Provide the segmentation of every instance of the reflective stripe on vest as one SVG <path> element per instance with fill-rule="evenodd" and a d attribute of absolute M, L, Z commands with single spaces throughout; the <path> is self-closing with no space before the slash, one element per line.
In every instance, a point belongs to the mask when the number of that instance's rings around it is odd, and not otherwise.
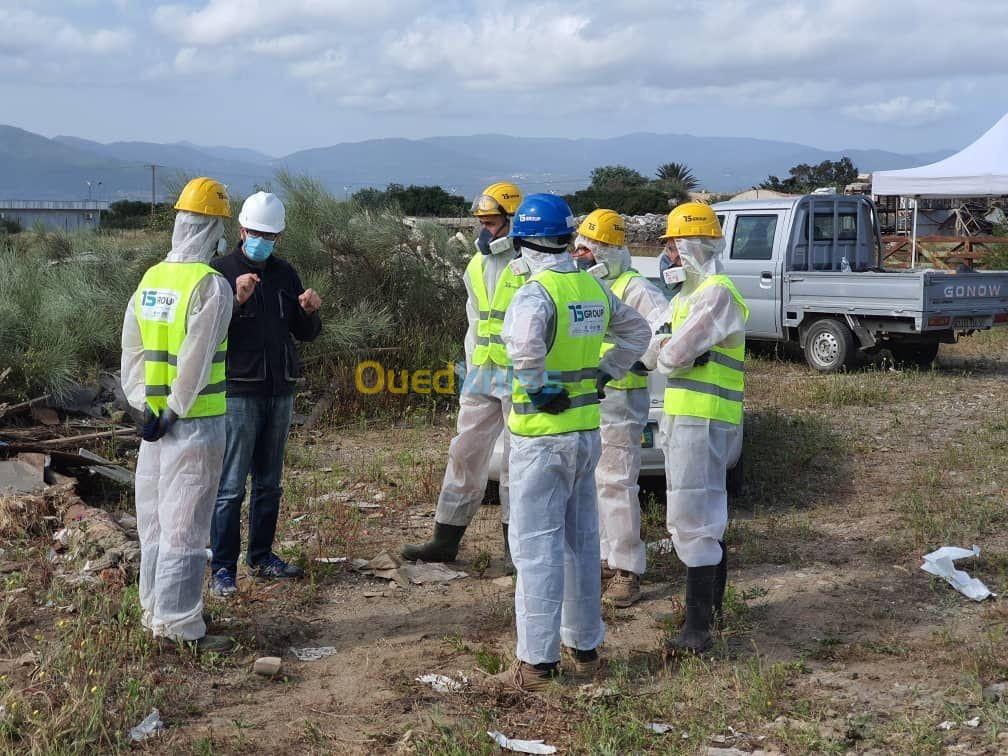
<path fill-rule="evenodd" d="M 506 309 L 514 295 L 527 278 L 513 273 L 509 265 L 505 266 L 495 283 L 493 301 L 490 301 L 484 276 L 484 255 L 477 252 L 470 261 L 466 270 L 470 280 L 471 289 L 477 301 L 478 316 L 476 345 L 472 357 L 473 364 L 477 366 L 482 365 L 489 361 L 501 366 L 507 366 L 511 364 L 501 337 Z"/>
<path fill-rule="evenodd" d="M 739 347 L 714 347 L 708 362 L 701 366 L 695 366 L 682 374 L 668 378 L 664 396 L 664 411 L 670 415 L 684 415 L 721 421 L 736 425 L 741 423 L 743 414 L 745 341 Z M 721 286 L 726 287 L 743 312 L 744 319 L 748 319 L 749 309 L 731 279 L 724 275 L 714 275 L 707 278 L 693 294 L 711 286 Z M 670 327 L 673 334 L 685 322 L 690 308 L 685 298 L 675 297 Z"/>
<path fill-rule="evenodd" d="M 210 266 L 199 263 L 176 263 L 162 262 L 149 269 L 144 276 L 134 296 L 134 306 L 144 348 L 146 396 L 147 403 L 155 413 L 167 408 L 167 398 L 177 375 L 178 355 L 187 332 L 187 315 L 192 294 L 207 275 L 221 275 Z M 225 338 L 213 356 L 208 383 L 198 396 L 185 418 L 218 416 L 226 413 L 226 391 L 225 366 L 227 343 Z"/>
<path fill-rule="evenodd" d="M 625 390 L 641 388 L 647 388 L 647 377 L 628 372 L 624 378 L 608 382 L 606 388 Z M 611 289 L 614 295 L 622 302 L 630 282 L 641 275 L 636 270 L 630 269 L 625 271 L 613 282 Z M 604 342 L 601 349 L 602 356 L 615 345 L 608 342 Z"/>
<path fill-rule="evenodd" d="M 588 272 L 559 272 L 546 269 L 528 280 L 539 282 L 552 300 L 556 309 L 555 332 L 546 355 L 545 366 L 548 384 L 565 386 L 572 405 L 564 412 L 555 415 L 537 410 L 516 378 L 513 385 L 512 408 L 508 423 L 511 433 L 524 436 L 539 436 L 598 429 L 600 418 L 596 382 L 601 345 L 609 324 L 610 310 L 608 294 L 599 282 Z"/>

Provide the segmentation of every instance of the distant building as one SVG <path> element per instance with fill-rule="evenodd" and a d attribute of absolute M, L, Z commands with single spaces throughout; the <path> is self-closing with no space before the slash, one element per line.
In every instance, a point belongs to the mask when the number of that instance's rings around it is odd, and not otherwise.
<path fill-rule="evenodd" d="M 23 229 L 29 229 L 39 224 L 47 230 L 73 231 L 93 229 L 100 227 L 101 212 L 109 209 L 109 201 L 87 200 L 0 200 L 0 220 L 16 222 Z"/>

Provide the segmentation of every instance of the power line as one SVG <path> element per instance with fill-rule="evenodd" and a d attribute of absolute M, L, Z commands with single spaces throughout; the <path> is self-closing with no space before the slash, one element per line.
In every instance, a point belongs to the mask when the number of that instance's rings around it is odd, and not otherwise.
<path fill-rule="evenodd" d="M 154 164 L 147 164 L 145 165 L 151 169 L 151 217 L 153 221 L 155 213 L 156 199 L 156 168 L 165 166 Z"/>

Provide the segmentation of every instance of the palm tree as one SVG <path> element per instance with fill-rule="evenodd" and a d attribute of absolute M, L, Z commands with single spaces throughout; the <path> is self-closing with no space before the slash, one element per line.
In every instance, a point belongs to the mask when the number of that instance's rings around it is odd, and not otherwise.
<path fill-rule="evenodd" d="M 699 181 L 692 172 L 685 164 L 673 162 L 660 165 L 656 173 L 659 180 L 671 182 L 678 185 L 687 192 L 696 190 L 699 186 Z"/>

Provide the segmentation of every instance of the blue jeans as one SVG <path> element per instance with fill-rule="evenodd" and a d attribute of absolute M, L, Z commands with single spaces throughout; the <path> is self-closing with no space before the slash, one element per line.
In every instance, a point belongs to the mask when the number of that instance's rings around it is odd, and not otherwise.
<path fill-rule="evenodd" d="M 235 571 L 241 548 L 241 511 L 246 492 L 246 483 L 251 473 L 252 484 L 249 508 L 249 540 L 247 561 L 250 566 L 256 566 L 270 555 L 275 535 L 282 490 L 281 486 L 284 454 L 293 412 L 293 395 L 279 396 L 240 396 L 227 398 L 226 431 L 226 448 L 211 530 L 212 568 L 214 572 L 223 567 Z"/>

